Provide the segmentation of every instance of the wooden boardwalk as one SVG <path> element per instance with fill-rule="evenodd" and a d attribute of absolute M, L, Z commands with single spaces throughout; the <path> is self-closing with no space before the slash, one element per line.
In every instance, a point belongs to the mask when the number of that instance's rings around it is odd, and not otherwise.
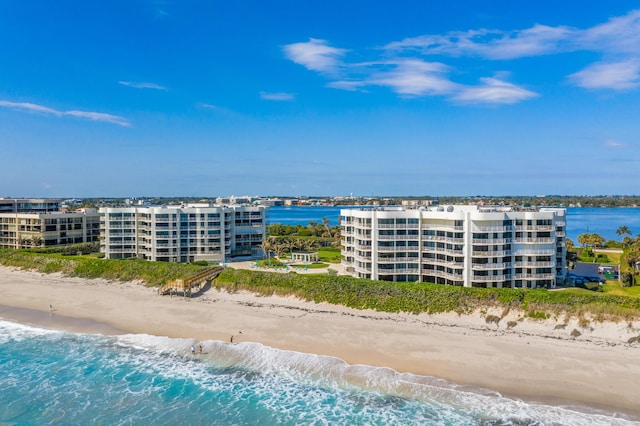
<path fill-rule="evenodd" d="M 192 294 L 201 290 L 207 282 L 217 277 L 224 268 L 219 266 L 207 269 L 204 270 L 184 279 L 177 279 L 168 282 L 158 289 L 158 295 L 170 295 L 182 293 L 184 297 L 191 297 Z"/>

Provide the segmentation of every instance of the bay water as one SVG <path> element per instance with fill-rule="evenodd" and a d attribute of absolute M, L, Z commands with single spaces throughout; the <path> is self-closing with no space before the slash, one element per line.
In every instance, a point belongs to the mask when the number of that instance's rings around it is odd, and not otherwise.
<path fill-rule="evenodd" d="M 577 238 L 580 234 L 589 233 L 596 233 L 608 240 L 621 240 L 622 236 L 615 234 L 619 227 L 626 226 L 631 230 L 633 236 L 640 234 L 640 208 L 567 208 L 567 237 L 571 239 L 577 244 Z M 280 223 L 290 225 L 307 225 L 311 221 L 321 223 L 323 217 L 327 218 L 332 226 L 339 225 L 339 215 L 341 209 L 352 208 L 366 208 L 366 206 L 349 207 L 345 206 L 295 206 L 289 207 L 278 206 L 269 208 L 269 223 Z"/>

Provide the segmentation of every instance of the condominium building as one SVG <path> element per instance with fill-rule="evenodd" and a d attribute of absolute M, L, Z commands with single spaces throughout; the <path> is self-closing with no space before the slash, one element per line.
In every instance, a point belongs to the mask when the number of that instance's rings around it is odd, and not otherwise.
<path fill-rule="evenodd" d="M 40 213 L 57 212 L 61 210 L 61 200 L 57 199 L 34 199 L 12 198 L 0 198 L 0 213 Z"/>
<path fill-rule="evenodd" d="M 212 206 L 203 204 L 199 205 L 147 207 L 101 208 L 101 252 L 105 253 L 106 258 L 116 259 L 137 258 L 157 261 L 176 262 L 191 262 L 201 260 L 213 262 L 223 262 L 236 259 L 262 258 L 262 246 L 266 233 L 266 208 L 261 206 Z"/>
<path fill-rule="evenodd" d="M 343 265 L 348 273 L 355 277 L 402 282 L 428 282 L 469 287 L 554 287 L 558 283 L 562 283 L 566 275 L 566 247 L 565 243 L 566 221 L 566 209 L 462 206 L 430 206 L 411 209 L 400 207 L 345 209 L 341 211 Z"/>
<path fill-rule="evenodd" d="M 60 200 L 42 199 L 14 199 L 0 198 L 0 248 L 20 248 L 62 245 L 91 242 L 98 242 L 100 230 L 99 213 L 94 209 L 84 209 L 77 212 L 69 213 L 60 211 Z"/>

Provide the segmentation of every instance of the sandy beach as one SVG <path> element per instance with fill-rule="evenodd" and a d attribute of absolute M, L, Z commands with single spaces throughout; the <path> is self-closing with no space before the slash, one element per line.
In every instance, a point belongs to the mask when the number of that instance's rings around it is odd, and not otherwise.
<path fill-rule="evenodd" d="M 640 417 L 635 393 L 640 372 L 640 344 L 627 344 L 629 338 L 640 335 L 640 323 L 600 323 L 578 324 L 576 319 L 555 318 L 544 321 L 523 319 L 519 312 L 509 312 L 498 324 L 486 322 L 486 314 L 502 316 L 502 312 L 488 312 L 465 316 L 454 314 L 424 315 L 392 314 L 305 302 L 292 298 L 257 296 L 246 292 L 232 294 L 211 289 L 194 298 L 158 296 L 155 289 L 138 284 L 73 278 L 0 267 L 0 318 L 52 328 L 100 334 L 141 333 L 198 340 L 249 341 L 281 349 L 339 357 L 349 363 L 391 367 L 398 371 L 440 377 L 457 383 L 485 387 L 507 395 L 557 405 L 579 403 L 592 407 L 623 411 Z"/>

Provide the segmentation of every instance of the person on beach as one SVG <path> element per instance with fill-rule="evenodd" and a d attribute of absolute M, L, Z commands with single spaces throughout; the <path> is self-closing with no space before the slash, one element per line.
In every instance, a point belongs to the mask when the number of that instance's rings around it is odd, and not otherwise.
<path fill-rule="evenodd" d="M 51 313 L 53 312 L 53 308 L 52 304 L 49 304 L 49 312 Z"/>
<path fill-rule="evenodd" d="M 230 343 L 233 343 L 234 336 L 232 335 L 230 338 Z"/>
<path fill-rule="evenodd" d="M 195 353 L 195 346 L 193 345 L 191 345 L 191 352 L 193 356 Z"/>
<path fill-rule="evenodd" d="M 202 345 L 199 345 L 199 353 L 202 354 L 203 352 L 203 350 Z"/>

